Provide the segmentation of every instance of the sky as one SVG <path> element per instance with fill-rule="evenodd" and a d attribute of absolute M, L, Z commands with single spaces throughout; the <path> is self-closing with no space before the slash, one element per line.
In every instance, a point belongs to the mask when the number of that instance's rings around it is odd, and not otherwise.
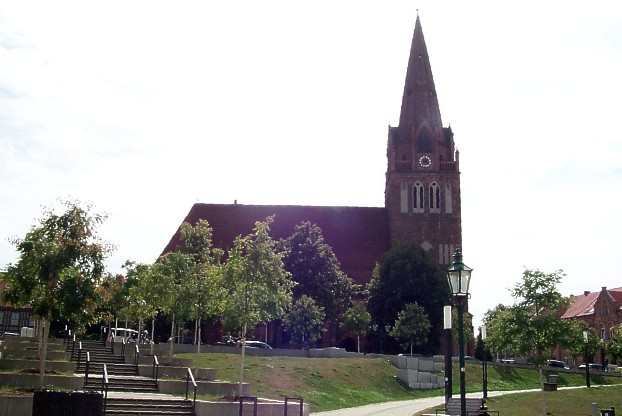
<path fill-rule="evenodd" d="M 349 1 L 168 1 L 44 2 L 4 0 L 0 5 L 0 269 L 17 258 L 9 239 L 25 235 L 45 208 L 69 198 L 87 202 L 109 217 L 100 234 L 116 247 L 107 265 L 115 273 L 126 259 L 149 263 L 157 257 L 194 202 L 260 204 L 384 206 L 387 125 L 397 125 L 412 33 L 419 8 L 444 124 L 451 124 L 460 153 L 464 262 L 473 268 L 470 309 L 478 322 L 484 312 L 498 303 L 512 303 L 509 291 L 525 268 L 566 271 L 560 289 L 564 295 L 622 286 L 619 264 L 622 229 L 622 141 L 619 129 L 622 63 L 622 4 L 618 1 L 575 2 L 571 1 Z"/>

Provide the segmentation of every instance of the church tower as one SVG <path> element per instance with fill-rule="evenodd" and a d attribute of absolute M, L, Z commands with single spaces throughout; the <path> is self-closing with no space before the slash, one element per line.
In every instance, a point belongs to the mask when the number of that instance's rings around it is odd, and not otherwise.
<path fill-rule="evenodd" d="M 451 128 L 443 126 L 429 59 L 420 21 L 417 15 L 406 76 L 399 122 L 397 127 L 389 127 L 387 153 L 388 163 L 386 176 L 385 205 L 388 214 L 391 244 L 415 243 L 431 254 L 440 265 L 449 264 L 454 249 L 461 246 L 461 215 L 460 198 L 459 155 L 455 147 Z"/>

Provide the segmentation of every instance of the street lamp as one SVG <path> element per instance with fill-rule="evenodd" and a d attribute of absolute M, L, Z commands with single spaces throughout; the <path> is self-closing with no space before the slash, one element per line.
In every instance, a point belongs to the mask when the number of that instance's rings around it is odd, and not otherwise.
<path fill-rule="evenodd" d="M 590 381 L 588 351 L 588 346 L 589 338 L 588 331 L 584 330 L 583 333 L 583 337 L 585 345 L 585 353 L 584 357 L 585 371 L 586 383 L 586 387 L 590 388 Z"/>
<path fill-rule="evenodd" d="M 487 400 L 487 351 L 485 342 L 487 337 L 486 326 L 482 325 L 480 328 L 480 333 L 482 341 L 483 348 L 482 369 L 482 376 L 483 396 L 483 400 L 482 407 L 484 407 Z"/>
<path fill-rule="evenodd" d="M 452 262 L 448 269 L 447 276 L 451 293 L 454 299 L 454 303 L 458 309 L 459 352 L 460 376 L 460 400 L 461 416 L 466 416 L 466 397 L 465 374 L 464 343 L 464 308 L 467 301 L 472 269 L 465 265 L 462 261 L 462 254 L 460 249 L 456 249 L 453 255 Z"/>
<path fill-rule="evenodd" d="M 452 377 L 452 359 L 453 351 L 452 328 L 452 309 L 451 305 L 444 306 L 444 329 L 446 342 L 445 363 L 445 404 L 447 405 L 452 396 L 452 388 L 453 384 Z"/>

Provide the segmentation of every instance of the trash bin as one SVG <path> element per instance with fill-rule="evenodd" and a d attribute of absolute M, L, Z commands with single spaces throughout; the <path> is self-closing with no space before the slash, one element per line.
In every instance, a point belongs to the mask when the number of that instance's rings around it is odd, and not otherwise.
<path fill-rule="evenodd" d="M 601 409 L 600 412 L 601 416 L 615 416 L 615 409 L 616 408 L 612 407 L 609 409 Z"/>
<path fill-rule="evenodd" d="M 548 383 L 557 384 L 558 384 L 558 382 L 559 376 L 556 374 L 549 374 L 547 377 L 547 379 Z"/>

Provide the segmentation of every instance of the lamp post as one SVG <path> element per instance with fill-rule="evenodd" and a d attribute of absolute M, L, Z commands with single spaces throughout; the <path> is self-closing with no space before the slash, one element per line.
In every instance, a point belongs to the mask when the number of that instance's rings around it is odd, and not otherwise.
<path fill-rule="evenodd" d="M 452 388 L 453 384 L 452 375 L 452 359 L 453 351 L 452 328 L 452 307 L 449 305 L 444 307 L 444 328 L 446 344 L 445 361 L 445 402 L 446 406 L 452 396 Z"/>
<path fill-rule="evenodd" d="M 487 358 L 486 339 L 487 335 L 486 330 L 486 326 L 482 325 L 480 328 L 480 333 L 482 341 L 483 348 L 482 371 L 482 376 L 483 396 L 482 407 L 484 407 L 487 400 Z"/>
<path fill-rule="evenodd" d="M 468 293 L 472 269 L 465 265 L 462 261 L 462 254 L 460 249 L 456 249 L 453 255 L 452 262 L 448 269 L 447 275 L 449 285 L 454 302 L 458 309 L 459 354 L 460 374 L 460 405 L 461 411 L 460 416 L 466 416 L 466 397 L 465 374 L 464 343 L 464 309 L 469 293 Z"/>
<path fill-rule="evenodd" d="M 583 331 L 583 335 L 585 346 L 585 352 L 584 359 L 585 369 L 586 387 L 590 388 L 590 381 L 588 351 L 588 346 L 589 338 L 588 331 Z"/>

